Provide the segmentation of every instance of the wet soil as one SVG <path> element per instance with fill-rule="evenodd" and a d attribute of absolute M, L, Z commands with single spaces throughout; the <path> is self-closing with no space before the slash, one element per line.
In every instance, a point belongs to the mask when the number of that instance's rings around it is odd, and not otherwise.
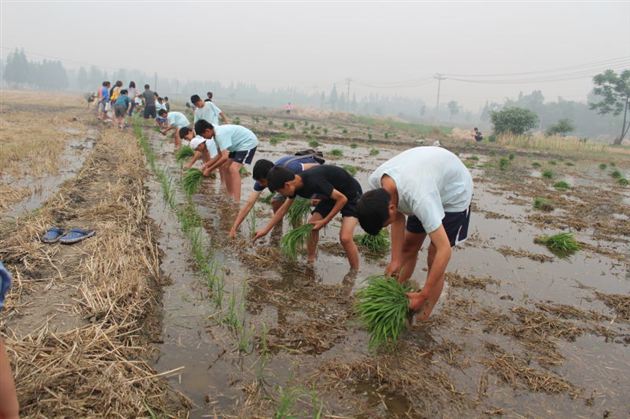
<path fill-rule="evenodd" d="M 224 273 L 226 296 L 235 295 L 245 308 L 243 315 L 250 342 L 243 351 L 243 334 L 234 334 L 219 320 L 226 312 L 213 307 L 212 297 L 192 267 L 186 244 L 167 210 L 152 209 L 151 214 L 162 226 L 162 268 L 174 282 L 165 294 L 164 340 L 157 368 L 163 371 L 185 366 L 170 382 L 196 402 L 191 417 L 218 414 L 246 417 L 274 415 L 288 392 L 297 396 L 292 408 L 296 416 L 309 416 L 320 408 L 325 416 L 374 417 L 413 417 L 505 414 L 511 416 L 624 416 L 629 414 L 625 396 L 630 390 L 627 365 L 630 328 L 624 309 L 630 290 L 628 274 L 627 205 L 630 193 L 593 169 L 588 159 L 554 168 L 558 176 L 567 177 L 575 188 L 560 194 L 546 181 L 532 175 L 530 155 L 519 153 L 507 170 L 499 170 L 495 151 L 478 146 L 451 146 L 470 164 L 475 181 L 474 207 L 468 241 L 454 250 L 443 296 L 430 321 L 412 327 L 392 354 L 369 354 L 366 334 L 352 313 L 353 293 L 363 285 L 362 278 L 381 272 L 388 258 L 361 257 L 361 268 L 356 276 L 348 275 L 348 265 L 337 243 L 338 221 L 333 221 L 321 236 L 319 258 L 312 268 L 286 261 L 279 255 L 277 236 L 252 246 L 249 240 L 254 221 L 244 222 L 239 240 L 231 241 L 225 237 L 237 210 L 222 197 L 218 181 L 206 180 L 201 192 L 193 198 Z M 364 184 L 370 170 L 406 147 L 402 133 L 394 145 L 378 146 L 379 155 L 369 156 L 372 146 L 317 138 L 330 163 L 358 166 L 357 179 Z M 263 133 L 256 157 L 273 159 L 308 147 L 309 137 L 282 128 L 282 118 L 274 116 L 274 134 L 270 133 L 263 115 L 241 114 L 241 123 Z M 533 241 L 537 235 L 573 230 L 584 249 L 568 259 L 561 259 Z M 151 143 L 177 185 L 180 171 L 172 156 L 172 145 L 151 132 Z M 557 204 L 555 211 L 543 215 L 531 207 L 535 196 L 550 196 Z M 271 210 L 259 202 L 255 224 L 260 227 L 270 218 Z M 287 132 L 287 139 L 273 145 L 268 140 L 277 132 Z M 412 279 L 422 285 L 425 273 L 420 262 Z M 247 177 L 243 182 L 243 200 L 253 184 Z M 329 158 L 334 147 L 343 151 L 341 159 Z M 630 162 L 622 161 L 617 163 L 627 172 Z M 544 154 L 536 153 L 535 159 L 543 162 Z M 329 133 L 337 129 L 332 121 Z"/>

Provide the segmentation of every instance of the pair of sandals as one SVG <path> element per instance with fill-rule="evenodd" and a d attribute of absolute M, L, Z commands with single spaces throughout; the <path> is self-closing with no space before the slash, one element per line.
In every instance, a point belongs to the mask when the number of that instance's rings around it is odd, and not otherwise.
<path fill-rule="evenodd" d="M 54 243 L 58 242 L 64 244 L 71 244 L 79 242 L 87 238 L 91 237 L 95 235 L 95 231 L 77 228 L 73 228 L 67 231 L 64 228 L 53 227 L 48 229 L 44 235 L 41 239 L 42 242 L 47 243 Z"/>

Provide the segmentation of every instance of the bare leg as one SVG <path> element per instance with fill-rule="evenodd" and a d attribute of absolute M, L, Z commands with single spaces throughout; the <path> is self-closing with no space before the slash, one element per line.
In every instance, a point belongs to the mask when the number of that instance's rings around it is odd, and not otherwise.
<path fill-rule="evenodd" d="M 228 178 L 226 182 L 229 194 L 235 202 L 240 203 L 241 193 L 241 184 L 240 169 L 243 164 L 232 161 L 228 168 Z"/>
<path fill-rule="evenodd" d="M 175 149 L 179 149 L 181 145 L 181 141 L 178 130 L 176 127 L 174 134 Z"/>
<path fill-rule="evenodd" d="M 19 406 L 14 381 L 4 343 L 0 338 L 0 418 L 7 419 L 15 419 L 19 418 Z"/>
<path fill-rule="evenodd" d="M 319 236 L 319 231 L 312 231 L 310 239 L 307 244 L 308 263 L 314 263 L 316 259 L 317 251 L 316 253 Z M 322 220 L 323 217 L 319 213 L 315 212 L 310 217 L 307 222 L 310 223 L 316 221 Z"/>
<path fill-rule="evenodd" d="M 339 235 L 340 242 L 344 249 L 350 265 L 351 270 L 356 271 L 359 269 L 359 256 L 358 249 L 353 239 L 354 231 L 358 222 L 358 219 L 354 217 L 343 217 Z"/>
<path fill-rule="evenodd" d="M 422 308 L 420 316 L 420 320 L 426 320 L 430 315 L 432 311 L 440 297 L 443 289 L 445 276 L 443 274 L 439 281 L 431 290 L 429 294 L 426 302 Z M 427 262 L 428 270 L 430 272 L 435 255 L 437 250 L 432 243 L 429 247 Z"/>
<path fill-rule="evenodd" d="M 402 264 L 398 279 L 400 283 L 406 282 L 414 272 L 417 260 L 418 253 L 426 237 L 426 233 L 412 233 L 408 231 L 405 231 L 405 237 L 402 252 Z"/>

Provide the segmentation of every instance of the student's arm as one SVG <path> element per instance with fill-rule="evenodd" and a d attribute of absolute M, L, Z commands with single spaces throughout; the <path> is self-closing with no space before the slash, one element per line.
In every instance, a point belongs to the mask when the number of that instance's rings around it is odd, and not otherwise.
<path fill-rule="evenodd" d="M 386 269 L 385 274 L 389 276 L 396 276 L 400 273 L 399 271 L 402 264 L 402 251 L 405 233 L 405 216 L 398 211 L 394 220 L 391 225 L 391 259 L 389 264 Z"/>
<path fill-rule="evenodd" d="M 427 313 L 423 313 L 424 317 L 428 317 L 433 306 L 439 297 L 439 294 L 435 295 L 433 291 L 435 287 L 439 285 L 439 282 L 443 280 L 446 268 L 450 260 L 452 250 L 450 244 L 449 240 L 443 225 L 440 225 L 439 228 L 430 233 L 431 244 L 436 247 L 436 253 L 428 272 L 426 281 L 422 289 L 419 293 L 409 293 L 410 303 L 410 309 L 414 311 L 420 310 L 428 299 L 431 307 Z"/>
<path fill-rule="evenodd" d="M 229 233 L 230 238 L 234 238 L 240 225 L 254 206 L 257 200 L 261 193 L 260 191 L 252 191 L 250 194 L 248 199 L 246 203 L 240 210 L 237 216 Z"/>
<path fill-rule="evenodd" d="M 165 135 L 170 131 L 176 128 L 174 125 L 170 125 L 172 126 L 169 126 L 164 130 L 161 131 L 162 134 Z"/>
<path fill-rule="evenodd" d="M 196 161 L 200 159 L 202 157 L 202 153 L 199 151 L 195 151 L 194 154 L 189 161 L 185 164 L 183 166 L 184 169 L 190 169 Z"/>
<path fill-rule="evenodd" d="M 268 234 L 275 225 L 282 221 L 283 217 L 288 211 L 294 201 L 294 198 L 287 198 L 283 204 L 274 215 L 267 225 L 262 229 L 257 231 L 253 239 L 253 241 L 263 237 Z"/>
<path fill-rule="evenodd" d="M 341 210 L 346 204 L 348 202 L 348 198 L 344 194 L 334 188 L 331 193 L 329 198 L 335 200 L 335 204 L 330 212 L 326 217 L 321 220 L 312 223 L 314 227 L 313 228 L 314 231 L 318 231 L 329 223 Z"/>
<path fill-rule="evenodd" d="M 227 118 L 223 112 L 220 112 L 219 114 L 219 118 L 222 120 L 223 124 L 228 124 L 229 122 Z"/>
<path fill-rule="evenodd" d="M 204 167 L 203 172 L 204 176 L 209 176 L 211 172 L 219 167 L 228 160 L 229 152 L 226 150 L 222 150 L 218 155 L 207 162 Z"/>

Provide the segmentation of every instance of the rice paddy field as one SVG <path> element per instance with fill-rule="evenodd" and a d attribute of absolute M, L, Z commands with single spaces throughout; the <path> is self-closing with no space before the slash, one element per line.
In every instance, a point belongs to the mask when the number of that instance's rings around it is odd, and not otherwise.
<path fill-rule="evenodd" d="M 96 119 L 79 97 L 41 98 L 41 94 L 10 92 L 2 97 L 1 174 L 0 257 L 14 274 L 15 282 L 0 318 L 0 330 L 8 348 L 24 417 L 92 416 L 147 417 L 400 418 L 494 416 L 517 417 L 629 417 L 630 381 L 630 188 L 619 179 L 630 179 L 630 151 L 626 148 L 590 147 L 514 139 L 479 144 L 455 138 L 448 130 L 364 117 L 301 111 L 288 114 L 270 109 L 224 108 L 229 118 L 255 131 L 260 141 L 256 158 L 274 159 L 310 147 L 323 152 L 327 162 L 347 168 L 364 186 L 370 171 L 402 150 L 436 141 L 459 155 L 472 172 L 475 184 L 469 239 L 453 252 L 442 297 L 428 322 L 411 324 L 402 331 L 395 345 L 375 350 L 356 307 L 355 294 L 366 287 L 365 278 L 382 273 L 388 261 L 388 236 L 366 241 L 360 228 L 355 232 L 361 255 L 360 272 L 351 274 L 338 238 L 339 218 L 322 231 L 316 264 L 309 266 L 299 245 L 295 259 L 282 253 L 282 235 L 294 227 L 288 222 L 254 245 L 250 236 L 271 218 L 266 191 L 233 240 L 227 235 L 238 208 L 224 197 L 219 180 L 205 177 L 198 191 L 187 187 L 171 141 L 142 119 L 122 133 Z M 49 225 L 97 229 L 96 236 L 75 246 L 43 245 L 38 238 Z M 24 139 L 43 144 L 40 152 L 22 153 L 17 143 Z M 417 289 L 424 281 L 423 263 L 419 263 L 410 285 Z M 243 201 L 254 183 L 247 174 L 243 178 Z M 47 123 L 26 136 L 32 119 L 43 120 Z"/>

